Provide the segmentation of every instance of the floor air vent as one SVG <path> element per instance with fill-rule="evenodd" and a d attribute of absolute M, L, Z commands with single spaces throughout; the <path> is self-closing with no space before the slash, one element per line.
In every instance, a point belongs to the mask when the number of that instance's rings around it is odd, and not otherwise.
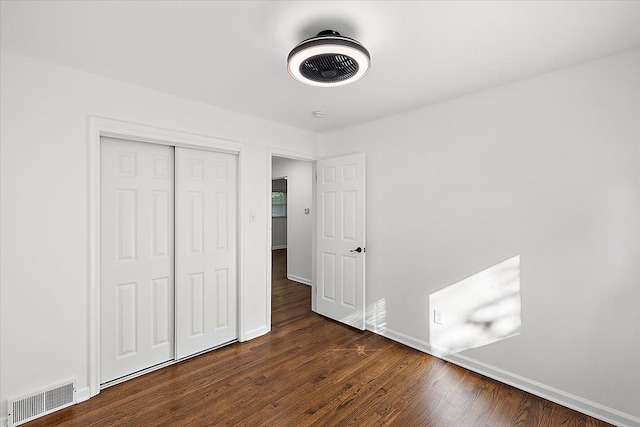
<path fill-rule="evenodd" d="M 44 391 L 21 398 L 9 401 L 9 427 L 17 426 L 57 410 L 76 403 L 76 381 L 68 383 L 50 388 Z"/>

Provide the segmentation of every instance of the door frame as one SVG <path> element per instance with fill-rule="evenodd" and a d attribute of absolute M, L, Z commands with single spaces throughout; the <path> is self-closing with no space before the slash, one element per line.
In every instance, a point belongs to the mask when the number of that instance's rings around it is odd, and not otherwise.
<path fill-rule="evenodd" d="M 267 278 L 266 297 L 267 302 L 265 323 L 267 327 L 267 332 L 271 332 L 271 321 L 272 303 L 271 299 L 272 291 L 272 216 L 271 196 L 273 175 L 272 172 L 272 161 L 273 157 L 278 157 L 313 163 L 314 176 L 312 176 L 312 204 L 311 208 L 312 220 L 314 226 L 312 232 L 312 310 L 315 310 L 316 296 L 316 229 L 315 224 L 317 219 L 316 214 L 316 190 L 315 165 L 320 157 L 292 151 L 280 149 L 275 147 L 268 147 L 267 152 L 267 180 L 268 186 L 266 194 L 266 209 L 267 227 L 266 264 L 267 268 L 266 273 Z"/>
<path fill-rule="evenodd" d="M 241 142 L 156 127 L 89 115 L 88 162 L 88 286 L 89 354 L 88 366 L 90 397 L 97 395 L 100 391 L 100 241 L 100 213 L 101 185 L 100 138 L 104 136 L 148 143 L 205 150 L 237 155 L 237 230 L 237 259 L 238 329 L 239 340 L 244 341 L 243 325 L 244 313 L 243 258 L 242 260 L 244 232 L 240 214 L 244 207 L 242 173 L 242 150 L 243 146 Z"/>

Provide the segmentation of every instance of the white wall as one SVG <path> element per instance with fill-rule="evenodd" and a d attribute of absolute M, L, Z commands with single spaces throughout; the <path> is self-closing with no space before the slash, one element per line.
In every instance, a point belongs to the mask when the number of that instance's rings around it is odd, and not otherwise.
<path fill-rule="evenodd" d="M 272 219 L 272 249 L 285 249 L 287 246 L 287 217 L 276 217 Z"/>
<path fill-rule="evenodd" d="M 273 157 L 272 164 L 272 177 L 287 177 L 287 199 L 288 203 L 287 220 L 287 274 L 289 279 L 308 284 L 312 284 L 312 233 L 314 225 L 312 211 L 313 192 L 312 185 L 313 176 L 312 172 L 313 162 L 289 159 L 278 157 Z M 309 208 L 309 214 L 304 213 L 304 208 Z"/>
<path fill-rule="evenodd" d="M 244 335 L 251 337 L 268 332 L 266 265 L 267 238 L 266 195 L 271 182 L 267 182 L 267 146 L 317 155 L 317 137 L 312 133 L 134 86 L 3 51 L 1 55 L 1 236 L 1 315 L 0 390 L 1 416 L 7 418 L 6 400 L 70 378 L 77 378 L 81 394 L 86 397 L 88 389 L 88 117 L 92 115 L 242 142 L 240 182 L 243 202 L 240 220 L 244 228 L 243 254 L 244 316 Z M 256 223 L 248 223 L 251 210 L 256 213 Z"/>
<path fill-rule="evenodd" d="M 620 423 L 640 426 L 640 49 L 369 123 L 325 134 L 325 157 L 365 151 L 367 155 L 367 306 L 378 308 L 379 332 L 428 351 L 429 294 L 519 254 L 521 262 L 522 327 L 518 336 L 465 352 L 455 360 L 514 383 Z"/>

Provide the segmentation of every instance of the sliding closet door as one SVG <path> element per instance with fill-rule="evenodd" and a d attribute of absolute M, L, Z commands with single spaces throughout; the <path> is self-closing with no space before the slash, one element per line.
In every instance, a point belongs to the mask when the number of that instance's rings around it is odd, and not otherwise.
<path fill-rule="evenodd" d="M 237 339 L 236 298 L 237 294 L 236 275 L 236 207 L 237 181 L 236 177 L 237 157 L 233 155 L 176 147 L 176 358 L 183 358 L 225 343 Z"/>
<path fill-rule="evenodd" d="M 174 358 L 174 258 L 174 200 L 173 147 L 107 138 L 101 138 L 101 265 L 101 383 L 105 383 Z"/>

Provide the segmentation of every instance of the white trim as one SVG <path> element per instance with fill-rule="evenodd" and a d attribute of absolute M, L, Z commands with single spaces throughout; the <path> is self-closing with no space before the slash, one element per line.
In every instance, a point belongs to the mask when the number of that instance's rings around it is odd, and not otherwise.
<path fill-rule="evenodd" d="M 90 388 L 88 387 L 84 387 L 82 388 L 78 388 L 78 390 L 76 394 L 77 402 L 75 403 L 80 403 L 85 401 L 89 399 L 91 397 Z"/>
<path fill-rule="evenodd" d="M 449 362 L 466 369 L 480 374 L 558 404 L 590 416 L 621 427 L 640 427 L 640 418 L 589 400 L 553 387 L 460 354 L 439 357 L 433 354 L 434 350 L 428 343 L 389 329 L 385 327 L 378 327 L 369 321 L 366 326 L 367 330 L 420 351 Z"/>
<path fill-rule="evenodd" d="M 285 158 L 293 160 L 297 160 L 310 162 L 314 162 L 321 159 L 318 156 L 314 155 L 307 154 L 295 151 L 283 149 L 275 147 L 268 147 L 268 152 L 269 162 L 273 156 Z M 281 177 L 276 177 L 275 179 L 283 178 L 287 177 L 286 175 Z M 269 163 L 269 169 L 270 171 L 273 164 Z M 269 176 L 271 176 L 271 172 L 269 172 Z"/>
<path fill-rule="evenodd" d="M 266 203 L 265 201 L 267 224 L 267 244 L 265 253 L 267 261 L 266 264 L 266 278 L 267 282 L 266 291 L 266 299 L 267 303 L 265 325 L 269 332 L 271 329 L 271 315 L 272 305 L 271 296 L 272 288 L 271 284 L 272 280 L 272 230 L 271 183 L 273 179 L 272 171 L 273 156 L 316 163 L 315 162 L 320 159 L 316 156 L 274 147 L 267 147 L 267 179 L 268 187 L 266 193 Z M 312 248 L 312 269 L 315 265 L 315 248 Z M 312 306 L 313 304 L 313 298 L 314 290 L 312 290 Z M 315 222 L 315 209 L 313 209 L 314 220 Z M 312 237 L 312 245 L 314 241 L 315 237 Z"/>
<path fill-rule="evenodd" d="M 244 180 L 242 180 L 243 160 L 243 156 L 237 155 L 237 162 L 237 208 L 236 219 L 237 244 L 236 251 L 237 259 L 236 263 L 237 267 L 237 274 L 238 296 L 237 306 L 238 342 L 246 341 L 244 332 L 245 324 L 245 308 L 244 304 L 245 300 L 244 295 L 245 295 L 244 272 L 244 242 L 245 228 L 243 219 L 244 205 L 245 207 L 244 196 L 246 193 L 244 187 Z"/>
<path fill-rule="evenodd" d="M 285 245 L 278 245 L 272 246 L 272 251 L 275 250 L 279 250 L 288 248 L 287 247 L 286 243 Z"/>
<path fill-rule="evenodd" d="M 240 209 L 243 205 L 244 192 L 240 184 L 242 157 L 242 143 L 234 141 L 173 130 L 99 117 L 89 116 L 88 183 L 88 201 L 89 199 L 88 214 L 89 237 L 88 242 L 88 292 L 89 308 L 88 312 L 89 336 L 89 359 L 88 363 L 89 377 L 89 390 L 90 398 L 100 393 L 100 213 L 100 138 L 104 136 L 157 144 L 214 151 L 238 155 L 238 201 Z M 242 256 L 237 260 L 238 278 L 238 338 L 243 338 L 244 291 L 242 268 Z M 238 211 L 238 254 L 242 254 L 242 243 L 243 231 L 241 217 L 241 210 Z"/>
<path fill-rule="evenodd" d="M 312 201 L 311 205 L 312 213 L 312 268 L 311 277 L 312 281 L 311 300 L 311 307 L 313 312 L 317 311 L 317 252 L 317 184 L 317 162 L 312 163 Z"/>
<path fill-rule="evenodd" d="M 104 136 L 151 143 L 180 147 L 201 149 L 232 154 L 239 154 L 242 146 L 241 142 L 225 139 L 173 130 L 139 124 L 94 116 L 90 116 L 89 119 L 91 124 L 95 125 L 100 134 L 97 137 Z M 96 134 L 92 132 L 91 139 L 96 139 Z"/>
<path fill-rule="evenodd" d="M 305 285 L 312 286 L 312 282 L 310 279 L 304 278 L 298 276 L 292 275 L 287 274 L 287 279 L 293 281 L 300 283 Z"/>
<path fill-rule="evenodd" d="M 89 352 L 88 371 L 90 394 L 91 398 L 100 392 L 100 290 L 99 286 L 100 280 L 100 142 L 101 122 L 93 117 L 89 117 L 89 126 L 88 193 L 89 206 L 88 231 L 89 236 L 88 249 L 88 263 L 89 267 L 88 274 L 89 289 L 88 296 Z"/>
<path fill-rule="evenodd" d="M 386 326 L 377 327 L 377 326 L 367 321 L 365 328 L 367 330 L 392 340 L 408 346 L 415 349 L 431 355 L 429 343 L 414 338 L 396 331 L 386 328 Z"/>
<path fill-rule="evenodd" d="M 248 331 L 246 331 L 245 336 L 245 341 L 249 341 L 250 340 L 266 334 L 270 332 L 271 330 L 270 325 L 265 325 Z"/>
<path fill-rule="evenodd" d="M 640 418 L 589 400 L 553 387 L 479 361 L 460 354 L 445 356 L 442 359 L 454 364 L 522 390 L 582 413 L 618 426 L 640 427 Z"/>

